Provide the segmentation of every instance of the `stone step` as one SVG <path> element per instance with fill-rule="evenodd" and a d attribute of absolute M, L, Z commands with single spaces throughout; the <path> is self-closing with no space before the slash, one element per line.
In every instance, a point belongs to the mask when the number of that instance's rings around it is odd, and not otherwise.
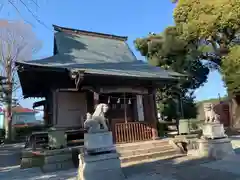
<path fill-rule="evenodd" d="M 31 168 L 35 167 L 39 167 L 43 165 L 44 163 L 44 158 L 39 156 L 40 157 L 31 157 L 29 158 L 25 157 L 21 159 L 20 168 L 23 169 Z"/>
<path fill-rule="evenodd" d="M 23 150 L 21 153 L 21 158 L 29 158 L 33 157 L 44 156 L 39 152 L 38 152 L 30 150 Z"/>
<path fill-rule="evenodd" d="M 153 153 L 149 153 L 136 155 L 134 156 L 120 157 L 120 159 L 122 163 L 126 163 L 140 161 L 148 159 L 153 159 L 155 158 L 176 155 L 180 155 L 180 153 L 174 149 L 169 150 L 163 151 Z"/>
<path fill-rule="evenodd" d="M 61 162 L 68 161 L 72 161 L 72 154 L 68 153 L 70 154 L 66 154 L 51 156 L 47 156 L 44 158 L 45 164 L 51 164 Z"/>
<path fill-rule="evenodd" d="M 147 147 L 148 148 L 152 148 L 159 147 L 167 145 L 169 145 L 169 139 L 163 140 L 157 140 L 142 142 L 132 143 L 124 144 L 120 144 L 116 146 L 117 151 L 120 152 L 127 150 L 132 150 L 143 149 Z"/>
<path fill-rule="evenodd" d="M 142 149 L 137 149 L 133 151 L 134 150 L 124 150 L 120 152 L 117 153 L 119 153 L 121 157 L 125 157 L 138 155 L 143 154 L 153 153 L 165 151 L 174 149 L 173 148 L 172 145 L 168 144 L 166 145 L 154 147 L 146 147 Z"/>
<path fill-rule="evenodd" d="M 74 168 L 73 162 L 71 161 L 67 161 L 65 162 L 61 162 L 53 164 L 46 164 L 41 167 L 41 171 L 45 173 L 49 172 L 53 172 L 58 171 L 66 170 Z"/>

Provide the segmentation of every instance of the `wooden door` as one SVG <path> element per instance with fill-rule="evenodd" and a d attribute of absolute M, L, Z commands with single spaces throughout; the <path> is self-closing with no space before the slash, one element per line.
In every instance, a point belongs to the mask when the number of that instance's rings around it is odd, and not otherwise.
<path fill-rule="evenodd" d="M 108 112 L 107 112 L 106 116 L 108 120 L 108 125 L 113 134 L 113 138 L 115 142 L 116 137 L 115 136 L 115 124 L 118 123 L 125 123 L 125 110 L 126 108 L 126 112 L 127 122 L 133 122 L 134 120 L 134 110 L 133 106 L 134 102 L 133 96 L 131 94 L 127 94 L 124 102 L 123 94 L 121 93 L 110 93 L 112 94 L 108 94 L 100 95 L 99 99 L 100 101 L 100 103 L 104 103 L 108 104 L 109 108 Z M 125 105 L 124 103 L 125 101 Z"/>
<path fill-rule="evenodd" d="M 82 120 L 86 113 L 87 108 L 86 101 L 86 97 L 85 93 L 75 92 L 58 92 L 57 105 L 57 121 L 56 126 L 61 127 L 81 127 L 83 124 Z"/>

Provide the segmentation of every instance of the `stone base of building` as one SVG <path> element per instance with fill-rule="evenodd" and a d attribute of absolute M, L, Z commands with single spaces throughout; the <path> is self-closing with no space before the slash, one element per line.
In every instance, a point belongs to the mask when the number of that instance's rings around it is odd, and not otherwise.
<path fill-rule="evenodd" d="M 79 146 L 79 147 L 66 148 L 62 149 L 48 150 L 37 151 L 25 150 L 22 152 L 21 163 L 21 168 L 23 169 L 37 167 L 41 169 L 43 173 L 48 172 L 50 172 L 63 170 L 67 170 L 73 168 L 77 168 L 78 166 L 78 154 L 82 152 L 83 152 L 83 146 Z"/>
<path fill-rule="evenodd" d="M 44 165 L 44 156 L 41 154 L 35 154 L 33 151 L 29 150 L 23 150 L 21 154 L 21 161 L 20 168 L 23 169 L 31 168 L 36 167 L 40 167 Z"/>

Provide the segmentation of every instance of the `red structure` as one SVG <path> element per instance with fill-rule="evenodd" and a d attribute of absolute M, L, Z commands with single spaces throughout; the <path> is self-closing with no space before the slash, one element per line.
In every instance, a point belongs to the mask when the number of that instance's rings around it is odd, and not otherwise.
<path fill-rule="evenodd" d="M 223 125 L 224 124 L 225 127 L 229 127 L 230 125 L 230 116 L 229 107 L 229 103 L 228 101 L 224 101 L 222 102 L 214 105 L 214 110 L 220 117 L 220 121 Z"/>

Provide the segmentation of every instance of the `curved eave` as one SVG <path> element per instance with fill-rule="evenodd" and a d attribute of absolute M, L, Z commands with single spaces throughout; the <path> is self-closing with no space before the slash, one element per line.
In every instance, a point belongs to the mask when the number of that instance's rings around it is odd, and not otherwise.
<path fill-rule="evenodd" d="M 99 71 L 89 69 L 75 68 L 54 67 L 52 66 L 43 65 L 35 63 L 21 62 L 16 62 L 16 66 L 20 67 L 18 69 L 20 72 L 22 68 L 23 69 L 34 69 L 46 71 L 50 71 L 65 72 L 67 71 L 72 72 L 77 71 L 81 71 L 87 76 L 95 75 L 104 76 L 118 77 L 120 76 L 124 78 L 131 79 L 139 79 L 155 81 L 163 81 L 161 80 L 167 81 L 174 82 L 178 81 L 181 77 L 185 77 L 184 76 L 180 76 L 182 74 L 177 73 L 174 74 L 170 73 L 168 73 L 172 76 L 166 77 L 160 77 L 142 76 L 137 75 L 131 74 L 133 75 L 115 73 L 109 74 L 108 73 L 105 69 L 105 71 Z M 178 76 L 177 76 L 178 74 L 180 75 Z"/>

